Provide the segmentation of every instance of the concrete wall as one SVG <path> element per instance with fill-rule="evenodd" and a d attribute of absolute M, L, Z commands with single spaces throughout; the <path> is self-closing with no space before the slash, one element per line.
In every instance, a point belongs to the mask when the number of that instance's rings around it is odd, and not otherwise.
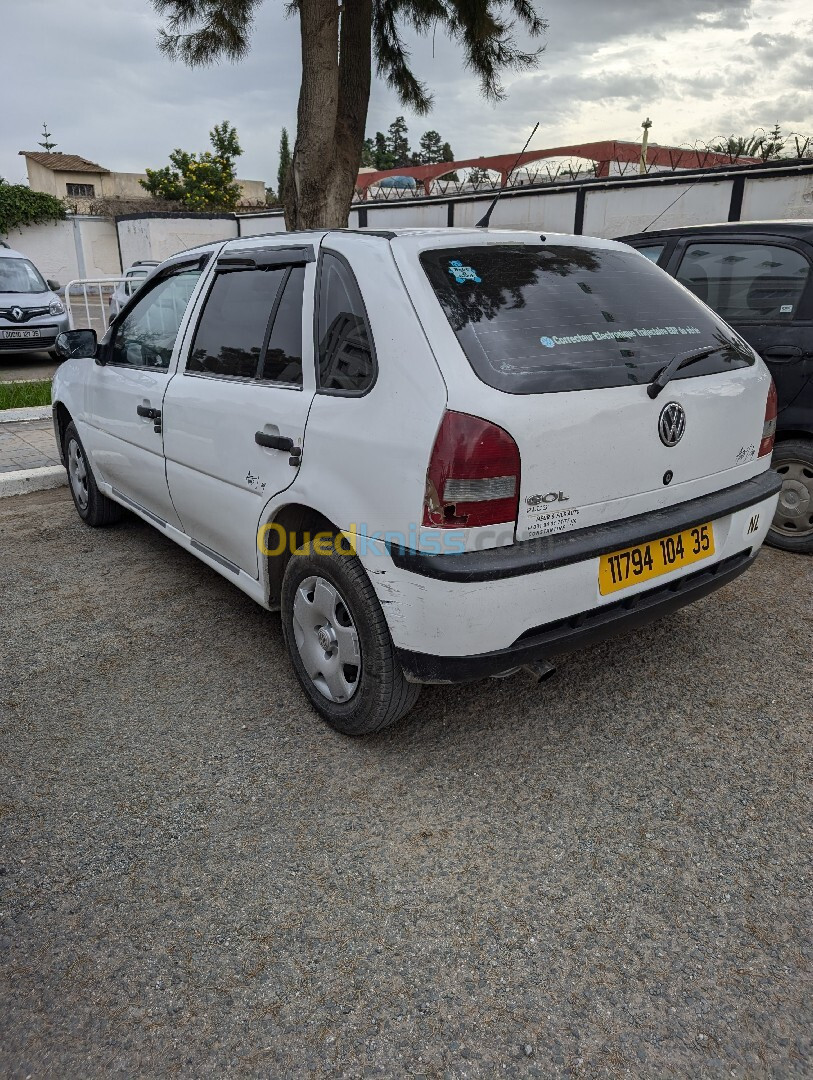
<path fill-rule="evenodd" d="M 588 184 L 556 189 L 523 190 L 500 199 L 491 221 L 495 227 L 569 233 L 573 231 L 579 214 L 579 200 L 583 201 L 582 233 L 612 238 L 643 229 L 660 216 L 658 226 L 673 227 L 726 220 L 736 200 L 735 180 L 731 174 L 722 177 L 689 175 L 685 179 Z M 282 211 L 235 216 L 145 216 L 114 219 L 78 216 L 65 221 L 27 227 L 0 238 L 30 257 L 44 275 L 65 282 L 74 278 L 115 275 L 138 259 L 163 259 L 185 249 L 217 240 L 285 231 Z M 739 171 L 742 194 L 741 220 L 813 218 L 813 164 L 785 168 L 781 175 Z M 408 200 L 357 205 L 351 211 L 348 227 L 376 229 L 446 226 L 451 212 L 456 226 L 473 226 L 485 211 L 493 195 L 489 193 L 476 198 L 466 196 L 435 201 Z"/>
<path fill-rule="evenodd" d="M 2 238 L 13 248 L 25 254 L 37 267 L 45 277 L 55 279 L 62 285 L 75 278 L 117 275 L 120 271 L 115 225 L 109 218 L 75 217 L 66 220 L 25 227 L 14 230 Z"/>
<path fill-rule="evenodd" d="M 131 219 L 123 219 L 118 222 L 118 231 L 121 248 L 122 263 L 125 268 L 140 259 L 155 259 L 160 261 L 172 255 L 189 248 L 219 240 L 231 239 L 237 236 L 237 226 L 234 217 L 195 218 L 191 217 L 144 217 Z"/>

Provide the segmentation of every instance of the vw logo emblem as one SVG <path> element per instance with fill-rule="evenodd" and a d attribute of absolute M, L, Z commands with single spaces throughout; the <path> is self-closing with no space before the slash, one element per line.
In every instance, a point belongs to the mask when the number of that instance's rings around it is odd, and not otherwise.
<path fill-rule="evenodd" d="M 18 322 L 22 320 L 24 315 L 23 311 L 20 307 L 16 306 L 10 309 L 10 314 L 13 319 Z"/>
<path fill-rule="evenodd" d="M 686 423 L 685 411 L 681 405 L 675 402 L 671 402 L 662 409 L 658 422 L 658 430 L 661 441 L 666 447 L 674 447 L 681 439 L 685 431 Z"/>

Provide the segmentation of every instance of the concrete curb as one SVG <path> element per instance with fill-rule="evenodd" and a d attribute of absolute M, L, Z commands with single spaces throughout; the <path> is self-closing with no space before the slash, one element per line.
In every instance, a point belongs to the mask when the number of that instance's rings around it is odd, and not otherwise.
<path fill-rule="evenodd" d="M 52 417 L 52 411 L 51 406 L 38 406 L 40 407 L 20 408 L 16 409 L 0 410 L 0 424 L 5 423 L 44 420 L 50 420 Z"/>
<path fill-rule="evenodd" d="M 0 498 L 18 495 L 55 488 L 67 485 L 67 473 L 64 467 L 59 465 L 19 470 L 0 474 Z"/>

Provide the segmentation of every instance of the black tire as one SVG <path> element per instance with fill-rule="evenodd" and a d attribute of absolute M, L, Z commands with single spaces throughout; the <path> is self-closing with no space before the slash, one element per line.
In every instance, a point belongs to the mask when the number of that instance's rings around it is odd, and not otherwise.
<path fill-rule="evenodd" d="M 808 554 L 813 553 L 813 440 L 793 439 L 776 443 L 771 464 L 785 480 L 774 519 L 765 541 L 775 547 L 791 552 Z"/>
<path fill-rule="evenodd" d="M 407 682 L 396 655 L 385 617 L 365 570 L 356 555 L 339 553 L 331 543 L 330 554 L 319 553 L 312 542 L 302 547 L 291 556 L 284 575 L 281 599 L 281 612 L 283 633 L 297 678 L 313 707 L 330 726 L 343 734 L 356 736 L 377 732 L 405 716 L 414 706 L 420 694 L 421 686 Z M 330 700 L 307 670 L 297 640 L 297 631 L 303 637 L 302 623 L 294 624 L 294 607 L 302 584 L 310 579 L 321 579 L 335 590 L 339 600 L 334 621 L 340 630 L 356 632 L 361 660 L 353 680 L 353 665 L 344 665 L 343 672 L 350 672 L 350 683 L 356 683 L 348 700 Z M 323 654 L 327 662 L 332 654 L 328 651 Z"/>
<path fill-rule="evenodd" d="M 74 423 L 72 421 L 66 429 L 64 439 L 64 455 L 68 474 L 69 486 L 76 510 L 83 521 L 91 527 L 103 527 L 118 522 L 123 514 L 123 507 L 109 499 L 99 491 L 89 462 Z M 76 465 L 84 469 L 84 483 L 78 476 L 79 470 Z"/>

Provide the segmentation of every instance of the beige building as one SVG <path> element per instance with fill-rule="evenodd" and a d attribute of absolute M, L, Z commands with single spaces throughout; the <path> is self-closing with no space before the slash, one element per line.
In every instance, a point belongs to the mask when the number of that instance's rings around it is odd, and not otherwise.
<path fill-rule="evenodd" d="M 112 172 L 100 165 L 76 155 L 57 153 L 19 151 L 26 161 L 29 185 L 32 190 L 44 192 L 66 200 L 77 208 L 77 212 L 87 212 L 93 202 L 119 200 L 131 202 L 137 200 L 151 201 L 151 197 L 138 182 L 146 177 L 146 173 L 128 173 Z M 241 187 L 241 206 L 265 206 L 265 185 L 262 180 L 236 180 Z"/>

